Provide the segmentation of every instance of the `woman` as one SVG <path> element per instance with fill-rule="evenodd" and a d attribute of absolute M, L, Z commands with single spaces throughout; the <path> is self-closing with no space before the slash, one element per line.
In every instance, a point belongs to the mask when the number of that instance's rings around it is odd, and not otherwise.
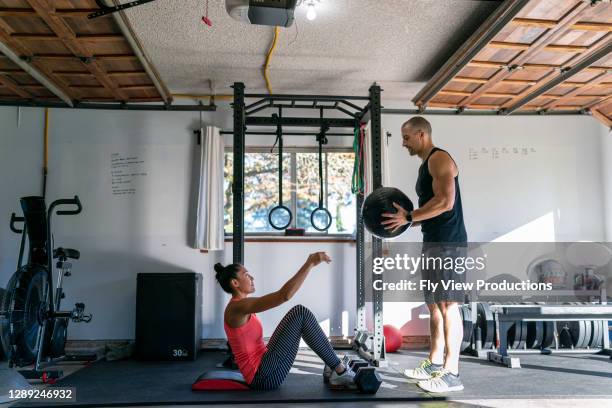
<path fill-rule="evenodd" d="M 267 390 L 279 388 L 295 361 L 301 337 L 306 343 L 333 371 L 329 383 L 336 386 L 353 386 L 354 373 L 339 360 L 312 312 L 302 305 L 295 306 L 283 317 L 266 346 L 263 341 L 263 330 L 261 322 L 255 314 L 274 308 L 290 300 L 302 285 L 312 268 L 323 262 L 330 263 L 331 259 L 322 251 L 310 255 L 305 263 L 292 278 L 285 283 L 280 290 L 260 297 L 248 297 L 255 291 L 254 280 L 245 267 L 239 264 L 224 265 L 215 264 L 216 278 L 224 291 L 233 295 L 224 312 L 224 328 L 237 365 L 250 387 L 254 389 Z"/>

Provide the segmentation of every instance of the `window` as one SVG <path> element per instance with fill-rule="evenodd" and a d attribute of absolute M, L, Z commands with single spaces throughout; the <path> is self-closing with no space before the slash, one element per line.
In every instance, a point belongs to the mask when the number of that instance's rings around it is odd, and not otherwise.
<path fill-rule="evenodd" d="M 320 187 L 318 169 L 318 149 L 298 148 L 285 148 L 283 155 L 283 204 L 292 210 L 293 217 L 291 228 L 304 228 L 308 234 L 354 234 L 356 221 L 356 204 L 355 197 L 351 192 L 351 183 L 354 160 L 354 153 L 350 150 L 336 150 L 325 152 L 323 156 L 323 165 L 324 205 L 332 215 L 332 223 L 327 232 L 320 232 L 313 228 L 310 221 L 311 212 L 318 207 Z M 245 196 L 244 211 L 245 233 L 258 234 L 284 234 L 268 225 L 268 212 L 278 204 L 278 154 L 265 149 L 247 149 L 245 156 L 244 181 Z M 233 200 L 231 187 L 233 180 L 233 153 L 229 151 L 225 153 L 224 184 L 224 216 L 225 232 L 231 234 L 233 227 Z"/>

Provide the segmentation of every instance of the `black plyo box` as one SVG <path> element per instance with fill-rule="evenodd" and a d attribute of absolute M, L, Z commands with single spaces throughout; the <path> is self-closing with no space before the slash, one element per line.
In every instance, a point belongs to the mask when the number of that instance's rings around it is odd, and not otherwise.
<path fill-rule="evenodd" d="M 202 291 L 200 274 L 195 273 L 139 273 L 137 276 L 135 357 L 144 360 L 195 360 L 200 347 Z"/>

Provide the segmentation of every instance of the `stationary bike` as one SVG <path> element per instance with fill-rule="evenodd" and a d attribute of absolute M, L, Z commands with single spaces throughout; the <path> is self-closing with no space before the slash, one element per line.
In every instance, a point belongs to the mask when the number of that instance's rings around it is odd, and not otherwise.
<path fill-rule="evenodd" d="M 65 354 L 68 321 L 79 322 L 90 322 L 93 316 L 84 313 L 85 305 L 77 302 L 72 311 L 60 311 L 61 298 L 66 298 L 62 288 L 63 278 L 71 275 L 72 264 L 68 260 L 79 260 L 80 254 L 76 249 L 60 248 L 53 249 L 51 229 L 51 219 L 57 207 L 67 205 L 75 205 L 77 209 L 56 211 L 57 215 L 77 215 L 83 210 L 79 199 L 76 195 L 73 199 L 62 199 L 52 202 L 47 212 L 44 197 L 23 197 L 20 201 L 24 217 L 18 217 L 13 212 L 10 222 L 10 228 L 13 232 L 22 234 L 17 269 L 9 281 L 4 298 L 0 305 L 0 338 L 3 347 L 8 355 L 9 367 L 22 367 L 35 364 L 32 370 L 18 370 L 27 379 L 55 380 L 63 375 L 62 370 L 46 370 L 45 367 L 61 361 L 78 361 L 95 359 L 94 355 L 72 358 Z M 57 283 L 54 291 L 52 286 L 53 278 L 53 259 L 57 259 L 56 266 L 58 270 Z M 27 236 L 28 258 L 26 263 L 22 264 Z M 16 224 L 22 222 L 23 226 L 20 230 Z"/>

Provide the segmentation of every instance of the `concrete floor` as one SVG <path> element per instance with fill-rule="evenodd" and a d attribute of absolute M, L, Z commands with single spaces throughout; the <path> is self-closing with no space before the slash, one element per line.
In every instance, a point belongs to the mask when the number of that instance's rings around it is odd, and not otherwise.
<path fill-rule="evenodd" d="M 303 404 L 284 404 L 283 407 L 309 408 L 334 408 L 338 407 L 345 408 L 353 407 L 358 408 L 471 408 L 568 408 L 585 407 L 612 408 L 612 400 L 606 399 L 550 399 L 546 400 L 542 399 L 528 399 L 522 400 L 513 399 L 509 400 L 480 400 L 437 402 L 409 403 L 377 403 L 373 404 L 369 402 L 345 403 Z M 151 408 L 199 408 L 203 405 L 181 405 L 171 406 L 165 405 L 161 406 L 147 407 Z M 240 408 L 262 408 L 268 405 L 260 405 L 252 404 L 242 405 L 241 403 Z M 236 408 L 236 405 L 215 405 L 215 407 L 222 408 Z"/>

